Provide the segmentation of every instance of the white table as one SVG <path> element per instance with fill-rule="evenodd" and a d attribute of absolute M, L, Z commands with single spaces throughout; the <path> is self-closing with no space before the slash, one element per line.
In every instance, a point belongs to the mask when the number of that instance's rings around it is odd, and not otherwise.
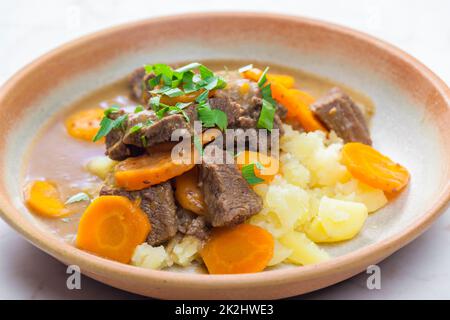
<path fill-rule="evenodd" d="M 394 44 L 410 53 L 422 61 L 450 84 L 450 0 L 387 0 L 281 1 L 245 1 L 239 0 L 215 1 L 158 1 L 138 0 L 118 1 L 44 0 L 38 1 L 0 1 L 0 85 L 15 72 L 33 59 L 58 45 L 84 34 L 120 23 L 143 18 L 184 12 L 233 10 L 274 12 L 307 16 L 327 20 L 362 30 Z M 343 283 L 300 297 L 310 299 L 414 299 L 450 299 L 450 218 L 448 214 L 441 217 L 427 233 L 380 264 L 382 275 L 381 290 L 367 290 L 366 285 L 367 274 L 361 274 Z M 107 286 L 85 277 L 82 278 L 82 289 L 71 291 L 66 288 L 66 270 L 64 266 L 27 242 L 0 220 L 0 299 L 94 299 L 141 298 Z"/>

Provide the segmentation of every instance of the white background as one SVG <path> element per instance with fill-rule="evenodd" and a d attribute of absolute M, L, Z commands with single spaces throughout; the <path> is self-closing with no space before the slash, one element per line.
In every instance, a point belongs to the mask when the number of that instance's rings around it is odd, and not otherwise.
<path fill-rule="evenodd" d="M 358 0 L 256 1 L 247 0 L 169 1 L 130 0 L 124 1 L 51 0 L 31 1 L 10 1 L 0 1 L 0 84 L 36 57 L 61 44 L 82 35 L 110 26 L 138 19 L 184 12 L 207 11 L 261 11 L 300 15 L 331 21 L 366 32 L 392 43 L 408 52 L 423 62 L 449 84 L 450 80 L 450 0 Z M 450 218 L 448 214 L 441 217 L 427 233 L 380 264 L 382 275 L 381 290 L 367 290 L 366 285 L 367 274 L 361 274 L 340 284 L 300 297 L 310 299 L 450 299 Z M 66 275 L 64 266 L 32 246 L 8 227 L 4 222 L 0 220 L 0 299 L 92 299 L 141 298 L 107 286 L 85 277 L 82 278 L 82 289 L 71 291 L 66 288 Z"/>

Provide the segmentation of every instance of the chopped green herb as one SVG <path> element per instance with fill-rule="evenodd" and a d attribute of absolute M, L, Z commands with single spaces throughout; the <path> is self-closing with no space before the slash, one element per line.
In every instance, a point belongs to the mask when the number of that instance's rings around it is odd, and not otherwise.
<path fill-rule="evenodd" d="M 112 130 L 123 126 L 128 116 L 129 115 L 125 114 L 114 120 L 111 119 L 106 116 L 101 120 L 100 124 L 100 128 L 97 133 L 93 139 L 94 143 L 95 142 L 99 140 L 103 137 L 105 136 Z"/>
<path fill-rule="evenodd" d="M 217 126 L 222 131 L 227 128 L 228 121 L 226 113 L 218 109 L 211 109 L 208 103 L 204 103 L 206 104 L 199 105 L 197 109 L 199 119 L 202 121 L 203 126 L 208 127 L 213 127 Z"/>
<path fill-rule="evenodd" d="M 131 134 L 134 133 L 138 131 L 143 128 L 144 124 L 143 123 L 139 123 L 135 125 L 129 130 L 130 135 Z"/>
<path fill-rule="evenodd" d="M 257 123 L 257 127 L 260 128 L 266 129 L 270 131 L 273 129 L 273 125 L 275 112 L 275 107 L 269 102 L 264 99 L 262 101 L 262 107 L 260 115 Z"/>
<path fill-rule="evenodd" d="M 247 71 L 252 69 L 253 68 L 253 64 L 249 64 L 249 65 L 244 66 L 238 69 L 239 74 L 240 73 L 243 73 Z"/>
<path fill-rule="evenodd" d="M 255 185 L 265 181 L 255 175 L 255 164 L 253 163 L 251 164 L 249 164 L 242 167 L 241 171 L 244 178 L 250 185 Z"/>
<path fill-rule="evenodd" d="M 139 105 L 135 107 L 134 113 L 138 113 L 144 111 L 144 107 L 141 105 Z"/>
<path fill-rule="evenodd" d="M 177 72 L 182 73 L 193 70 L 193 69 L 197 69 L 201 64 L 197 62 L 194 62 L 184 66 L 177 69 L 176 70 Z"/>
<path fill-rule="evenodd" d="M 108 117 L 111 113 L 117 113 L 120 109 L 120 107 L 113 105 L 115 106 L 108 107 L 110 108 L 105 109 L 104 114 L 104 116 Z"/>
<path fill-rule="evenodd" d="M 210 69 L 203 65 L 200 65 L 198 68 L 199 72 L 202 79 L 207 79 L 211 77 L 214 77 L 214 74 Z"/>
<path fill-rule="evenodd" d="M 163 92 L 164 94 L 170 97 L 177 97 L 183 95 L 184 95 L 184 93 L 181 89 L 177 88 L 173 88 L 169 90 Z"/>
<path fill-rule="evenodd" d="M 203 156 L 204 152 L 202 144 L 198 135 L 194 135 L 194 146 L 200 154 L 201 155 Z"/>
<path fill-rule="evenodd" d="M 196 102 L 201 103 L 205 101 L 207 100 L 205 99 L 207 99 L 209 95 L 209 91 L 207 90 L 206 90 L 200 94 L 195 100 Z"/>
<path fill-rule="evenodd" d="M 269 66 L 268 68 L 267 66 L 261 75 L 258 81 L 258 86 L 261 87 L 266 83 L 267 79 L 267 73 L 269 69 Z"/>
<path fill-rule="evenodd" d="M 88 201 L 90 200 L 89 196 L 85 193 L 84 192 L 80 192 L 70 197 L 65 203 L 65 205 L 74 203 L 84 201 Z"/>
<path fill-rule="evenodd" d="M 148 141 L 146 136 L 144 135 L 143 134 L 140 138 L 142 145 L 144 148 L 148 146 Z"/>

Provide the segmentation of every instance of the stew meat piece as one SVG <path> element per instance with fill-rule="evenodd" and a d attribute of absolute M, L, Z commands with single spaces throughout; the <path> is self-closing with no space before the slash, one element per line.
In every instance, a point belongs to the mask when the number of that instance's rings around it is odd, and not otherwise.
<path fill-rule="evenodd" d="M 254 192 L 238 170 L 234 164 L 217 164 L 205 153 L 200 169 L 201 185 L 204 195 L 204 199 L 208 210 L 204 217 L 213 227 L 232 226 L 243 222 L 248 218 L 259 212 L 262 208 L 262 201 L 258 195 Z M 214 146 L 215 152 L 225 152 Z"/>
<path fill-rule="evenodd" d="M 205 218 L 178 206 L 177 212 L 178 224 L 178 231 L 183 234 L 187 235 L 191 235 L 196 237 L 201 240 L 207 240 L 210 234 L 210 229 L 207 225 Z"/>
<path fill-rule="evenodd" d="M 121 127 L 112 130 L 106 137 L 106 153 L 111 159 L 120 161 L 132 156 L 136 156 L 143 153 L 146 148 L 165 142 L 171 141 L 172 132 L 177 129 L 183 129 L 191 135 L 193 132 L 193 123 L 196 119 L 197 113 L 194 106 L 189 106 L 184 110 L 190 121 L 188 123 L 182 113 L 167 115 L 160 120 L 152 110 L 145 110 L 138 113 L 129 112 L 127 119 Z M 109 115 L 112 120 L 126 113 L 123 110 Z M 136 131 L 131 129 L 139 124 L 143 124 L 142 128 Z"/>
<path fill-rule="evenodd" d="M 100 195 L 115 195 L 124 196 L 133 201 L 140 200 L 140 207 L 147 215 L 151 224 L 151 230 L 147 238 L 147 243 L 153 246 L 157 246 L 171 239 L 177 233 L 177 220 L 176 207 L 172 188 L 170 182 L 165 182 L 140 191 L 128 191 L 118 188 L 106 185 L 100 190 Z"/>
<path fill-rule="evenodd" d="M 324 96 L 311 105 L 311 109 L 321 122 L 330 130 L 334 130 L 338 136 L 342 138 L 346 142 L 360 142 L 368 145 L 372 144 L 369 131 L 364 116 L 358 106 L 352 101 L 350 97 L 339 88 L 336 87 L 332 89 Z"/>

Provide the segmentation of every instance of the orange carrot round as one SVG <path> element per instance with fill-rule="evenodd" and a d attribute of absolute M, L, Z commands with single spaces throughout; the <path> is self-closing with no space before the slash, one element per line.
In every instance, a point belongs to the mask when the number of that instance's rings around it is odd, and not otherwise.
<path fill-rule="evenodd" d="M 132 157 L 118 163 L 115 168 L 115 179 L 118 186 L 128 190 L 141 190 L 153 185 L 158 184 L 180 175 L 188 171 L 193 168 L 195 164 L 194 160 L 188 161 L 184 163 L 172 160 L 172 154 L 169 150 L 165 152 L 153 153 L 149 155 L 144 155 L 137 157 Z"/>
<path fill-rule="evenodd" d="M 82 216 L 79 224 L 76 241 L 76 247 L 109 259 L 115 260 L 124 263 L 129 263 L 136 246 L 144 242 L 151 229 L 149 220 L 145 213 L 140 209 L 138 204 L 131 202 L 128 198 L 120 196 L 100 196 L 91 203 Z"/>
<path fill-rule="evenodd" d="M 385 156 L 370 146 L 360 143 L 346 143 L 342 150 L 342 162 L 347 168 L 352 176 L 364 183 L 375 188 L 383 190 L 387 192 L 397 192 L 406 186 L 409 180 L 410 175 L 406 168 L 394 162 L 389 158 Z"/>
<path fill-rule="evenodd" d="M 184 208 L 193 212 L 200 215 L 204 214 L 206 210 L 206 205 L 204 201 L 203 193 L 198 185 L 198 171 L 197 167 L 195 167 L 187 172 L 177 177 L 175 181 L 175 197 L 180 205 Z"/>
<path fill-rule="evenodd" d="M 276 74 L 268 73 L 267 76 L 267 80 L 270 82 L 276 82 L 282 85 L 286 88 L 289 89 L 293 88 L 295 84 L 295 78 L 291 76 L 283 74 Z M 246 78 L 256 82 L 258 81 L 262 74 L 262 70 L 256 68 L 252 68 L 252 69 L 246 71 L 241 74 Z"/>
<path fill-rule="evenodd" d="M 31 181 L 25 188 L 25 203 L 31 211 L 39 215 L 50 218 L 59 218 L 67 215 L 71 212 L 65 208 L 64 204 L 60 198 L 60 195 L 57 188 L 55 184 L 47 181 Z"/>
<path fill-rule="evenodd" d="M 236 156 L 236 164 L 240 171 L 244 166 L 251 164 L 255 164 L 254 168 L 255 176 L 256 176 L 264 180 L 265 183 L 270 183 L 278 172 L 279 170 L 279 160 L 270 156 L 266 155 L 262 153 L 251 151 L 243 151 Z"/>
<path fill-rule="evenodd" d="M 91 109 L 81 110 L 73 114 L 67 118 L 65 122 L 65 126 L 67 131 L 72 137 L 88 141 L 92 141 L 98 131 L 100 127 L 100 123 L 104 115 L 104 110 L 100 108 Z"/>
<path fill-rule="evenodd" d="M 260 272 L 266 267 L 273 255 L 274 245 L 274 240 L 271 234 L 267 231 L 259 227 L 248 224 L 241 224 L 234 227 L 226 228 L 219 228 L 214 230 L 209 241 L 205 245 L 201 251 L 201 256 L 210 274 L 226 274 L 249 273 Z"/>

